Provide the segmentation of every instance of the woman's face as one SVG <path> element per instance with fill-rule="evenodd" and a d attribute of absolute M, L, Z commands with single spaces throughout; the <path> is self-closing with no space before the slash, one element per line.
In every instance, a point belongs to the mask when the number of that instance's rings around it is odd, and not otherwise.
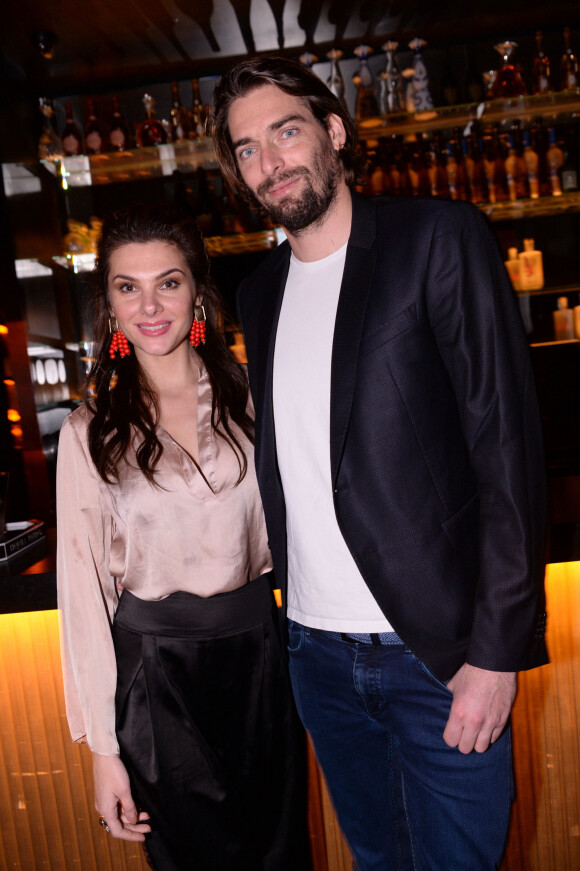
<path fill-rule="evenodd" d="M 152 241 L 143 243 L 128 243 L 114 250 L 109 263 L 108 295 L 111 311 L 117 318 L 120 328 L 126 337 L 134 346 L 136 355 L 140 362 L 145 362 L 147 357 L 159 357 L 171 354 L 187 342 L 193 318 L 193 308 L 196 295 L 196 284 L 184 256 L 175 245 L 162 241 Z"/>

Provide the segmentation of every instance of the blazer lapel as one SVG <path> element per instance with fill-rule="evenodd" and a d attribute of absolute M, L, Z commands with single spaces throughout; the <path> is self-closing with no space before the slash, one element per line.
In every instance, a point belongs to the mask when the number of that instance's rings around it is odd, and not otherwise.
<path fill-rule="evenodd" d="M 357 365 L 369 293 L 376 260 L 376 249 L 374 245 L 376 233 L 376 213 L 372 202 L 353 194 L 353 218 L 337 312 L 332 353 L 330 443 L 332 483 L 334 487 L 342 455 L 351 411 L 357 372 Z"/>

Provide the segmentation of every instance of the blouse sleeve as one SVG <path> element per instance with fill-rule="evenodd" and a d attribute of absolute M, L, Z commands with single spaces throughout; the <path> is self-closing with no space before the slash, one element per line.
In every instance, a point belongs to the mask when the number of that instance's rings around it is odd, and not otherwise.
<path fill-rule="evenodd" d="M 79 409 L 65 420 L 60 434 L 57 467 L 57 582 L 61 632 L 61 645 L 67 717 L 73 741 L 86 741 L 94 752 L 104 755 L 117 755 L 119 751 L 115 733 L 115 711 L 116 665 L 111 630 L 112 621 L 118 598 L 115 580 L 109 572 L 109 557 L 115 521 L 105 501 L 101 481 L 88 453 L 87 438 L 86 409 Z"/>

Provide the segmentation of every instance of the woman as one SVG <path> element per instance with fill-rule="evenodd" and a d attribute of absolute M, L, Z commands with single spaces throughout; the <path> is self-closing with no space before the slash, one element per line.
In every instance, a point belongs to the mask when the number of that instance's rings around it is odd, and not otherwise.
<path fill-rule="evenodd" d="M 67 712 L 73 740 L 87 742 L 93 753 L 95 802 L 101 825 L 115 837 L 144 842 L 155 871 L 292 871 L 309 867 L 302 799 L 302 768 L 286 674 L 282 662 L 271 582 L 271 564 L 253 465 L 253 421 L 249 414 L 245 370 L 232 358 L 219 331 L 219 302 L 199 229 L 191 218 L 166 206 L 136 206 L 113 214 L 104 224 L 95 273 L 96 285 L 95 361 L 89 376 L 85 404 L 68 417 L 61 431 L 58 462 L 58 576 Z"/>

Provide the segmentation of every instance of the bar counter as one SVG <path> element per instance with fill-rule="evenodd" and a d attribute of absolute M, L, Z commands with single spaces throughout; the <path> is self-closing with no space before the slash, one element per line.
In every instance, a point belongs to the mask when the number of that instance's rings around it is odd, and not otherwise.
<path fill-rule="evenodd" d="M 0 868 L 30 870 L 45 868 L 54 871 L 148 871 L 140 846 L 111 839 L 98 825 L 93 803 L 90 750 L 71 741 L 66 720 L 60 663 L 55 565 L 56 530 L 48 530 L 46 540 L 9 564 L 0 564 L 0 753 L 4 762 L 0 769 Z M 505 858 L 500 871 L 577 871 L 580 867 L 580 703 L 577 689 L 580 684 L 580 562 L 549 563 L 546 576 L 550 665 L 520 674 L 518 694 L 513 712 L 514 761 L 517 793 Z M 352 871 L 352 860 L 336 821 L 326 787 L 311 752 L 310 757 L 310 823 L 315 871 Z"/>

